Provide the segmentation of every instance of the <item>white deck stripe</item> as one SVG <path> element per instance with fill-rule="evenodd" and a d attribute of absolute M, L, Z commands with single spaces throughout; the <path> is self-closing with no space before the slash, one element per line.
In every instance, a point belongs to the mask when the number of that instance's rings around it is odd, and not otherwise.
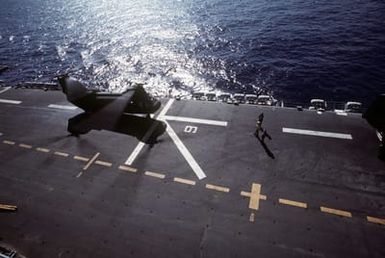
<path fill-rule="evenodd" d="M 83 171 L 87 170 L 97 158 L 100 154 L 99 152 L 97 153 L 96 153 L 88 163 L 87 163 L 85 167 L 83 167 Z"/>
<path fill-rule="evenodd" d="M 200 119 L 190 118 L 186 118 L 182 117 L 181 120 L 177 120 L 179 117 L 167 116 L 165 115 L 173 103 L 175 99 L 170 99 L 166 104 L 164 108 L 162 109 L 157 117 L 160 120 L 166 123 L 167 127 L 166 126 L 166 131 L 190 166 L 194 172 L 200 180 L 206 177 L 206 175 L 188 150 L 183 143 L 179 138 L 166 120 L 166 119 L 175 120 L 179 121 L 184 121 L 205 123 L 219 125 L 223 126 L 227 126 L 227 122 L 211 120 Z M 128 158 L 124 164 L 130 166 L 134 161 L 141 151 L 145 144 L 142 142 L 140 142 Z"/>
<path fill-rule="evenodd" d="M 161 120 L 163 116 L 164 117 L 168 110 L 170 108 L 174 101 L 174 99 L 170 99 L 166 104 L 164 108 L 161 111 L 158 116 Z"/>
<path fill-rule="evenodd" d="M 195 160 L 189 151 L 182 142 L 171 127 L 169 123 L 166 121 L 167 117 L 165 115 L 173 103 L 175 99 L 170 99 L 163 110 L 159 113 L 158 119 L 161 120 L 166 123 L 167 127 L 166 126 L 166 131 L 169 135 L 172 140 L 188 163 L 198 178 L 200 180 L 206 177 L 206 175 L 203 171 L 199 165 Z"/>
<path fill-rule="evenodd" d="M 15 104 L 19 104 L 23 102 L 15 100 L 4 99 L 0 99 L 0 103 Z"/>
<path fill-rule="evenodd" d="M 298 129 L 288 128 L 282 128 L 282 130 L 284 133 L 288 133 L 299 134 L 315 136 L 326 137 L 343 139 L 347 139 L 351 140 L 353 139 L 351 134 L 334 133 L 330 132 L 326 132 L 307 130 Z"/>
<path fill-rule="evenodd" d="M 2 136 L 4 134 L 0 132 L 0 136 Z"/>
<path fill-rule="evenodd" d="M 197 176 L 199 180 L 200 180 L 206 177 L 205 173 L 203 171 L 199 165 L 195 160 L 189 151 L 185 146 L 183 143 L 176 134 L 175 132 L 167 122 L 166 120 L 162 120 L 167 124 L 166 130 L 169 135 L 173 141 L 192 169 Z"/>
<path fill-rule="evenodd" d="M 162 117 L 166 120 L 178 121 L 183 122 L 188 122 L 195 123 L 212 125 L 223 126 L 227 126 L 227 122 L 223 121 L 211 120 L 206 119 L 202 119 L 186 117 L 168 116 L 164 116 Z"/>
<path fill-rule="evenodd" d="M 1 94 L 5 92 L 11 88 L 12 87 L 5 87 L 4 89 L 0 91 L 0 95 Z"/>
<path fill-rule="evenodd" d="M 74 110 L 78 108 L 74 106 L 65 105 L 61 105 L 51 104 L 47 106 L 50 108 L 60 109 L 69 110 Z"/>
<path fill-rule="evenodd" d="M 138 155 L 140 151 L 141 151 L 145 144 L 146 143 L 140 142 L 139 143 L 131 154 L 128 158 L 124 164 L 129 166 L 132 165 L 132 164 Z"/>
<path fill-rule="evenodd" d="M 130 166 L 131 166 L 139 154 L 142 149 L 145 145 L 145 143 L 141 142 L 138 143 L 138 144 L 125 162 L 124 164 Z M 170 99 L 165 106 L 161 111 L 158 116 L 159 118 L 164 116 L 168 110 L 171 106 L 174 100 L 172 99 Z M 149 137 L 154 129 L 152 126 L 147 132 L 144 138 Z M 147 135 L 148 133 L 148 137 Z"/>

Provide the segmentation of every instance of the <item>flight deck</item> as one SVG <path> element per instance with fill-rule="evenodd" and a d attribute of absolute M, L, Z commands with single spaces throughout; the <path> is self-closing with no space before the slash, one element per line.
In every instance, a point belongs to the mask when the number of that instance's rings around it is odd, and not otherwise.
<path fill-rule="evenodd" d="M 9 245 L 26 257 L 275 257 L 385 257 L 385 163 L 377 158 L 378 140 L 375 132 L 359 114 L 309 111 L 290 108 L 249 105 L 235 105 L 205 101 L 162 99 L 162 106 L 151 118 L 166 123 L 167 128 L 155 144 L 145 144 L 129 134 L 103 130 L 94 130 L 78 137 L 70 136 L 67 130 L 68 120 L 83 111 L 68 103 L 62 92 L 25 89 L 0 88 L 0 203 L 18 206 L 15 212 L 0 212 L 0 242 Z M 264 114 L 263 126 L 272 138 L 261 140 L 254 136 L 256 121 L 260 113 Z"/>

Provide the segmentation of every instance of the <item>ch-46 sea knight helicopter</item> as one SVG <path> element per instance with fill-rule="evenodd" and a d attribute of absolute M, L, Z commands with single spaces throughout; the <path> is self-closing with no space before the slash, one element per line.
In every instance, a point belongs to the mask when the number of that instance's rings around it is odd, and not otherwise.
<path fill-rule="evenodd" d="M 152 144 L 155 143 L 158 136 L 164 133 L 166 127 L 166 123 L 151 118 L 150 114 L 155 112 L 161 107 L 161 102 L 150 96 L 141 85 L 137 85 L 128 89 L 123 93 L 114 93 L 102 92 L 88 89 L 78 81 L 71 78 L 66 74 L 57 77 L 60 85 L 69 102 L 85 111 L 69 119 L 67 131 L 76 136 L 87 133 L 91 130 L 107 130 L 126 134 L 134 136 L 144 142 Z M 139 116 L 145 114 L 147 117 Z"/>

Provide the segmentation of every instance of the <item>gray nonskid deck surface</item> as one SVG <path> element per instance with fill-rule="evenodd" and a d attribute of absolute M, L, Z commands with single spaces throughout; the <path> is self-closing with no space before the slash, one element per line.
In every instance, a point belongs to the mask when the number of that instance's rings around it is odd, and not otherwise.
<path fill-rule="evenodd" d="M 140 143 L 134 137 L 107 131 L 93 131 L 78 138 L 68 136 L 66 129 L 68 119 L 82 112 L 78 109 L 60 109 L 61 105 L 70 106 L 60 92 L 46 92 L 35 90 L 10 90 L 0 93 L 0 99 L 15 100 L 21 103 L 0 103 L 0 203 L 18 205 L 17 212 L 0 212 L 0 241 L 11 245 L 28 257 L 280 257 L 383 257 L 385 236 L 385 177 L 385 164 L 377 159 L 378 140 L 374 132 L 359 115 L 340 116 L 330 112 L 320 115 L 315 112 L 280 108 L 243 105 L 238 106 L 209 102 L 164 100 L 161 110 L 170 101 L 171 105 L 164 117 L 176 136 L 165 133 L 153 147 L 144 145 L 131 165 L 124 164 Z M 352 139 L 344 139 L 287 133 L 283 132 L 283 128 L 297 129 L 351 135 Z M 272 141 L 265 139 L 265 148 L 253 134 L 257 117 L 262 111 L 265 115 L 263 126 L 272 137 Z M 194 161 L 207 177 L 199 181 Z M 182 151 L 181 142 L 191 157 Z M 51 104 L 60 105 L 52 109 Z"/>

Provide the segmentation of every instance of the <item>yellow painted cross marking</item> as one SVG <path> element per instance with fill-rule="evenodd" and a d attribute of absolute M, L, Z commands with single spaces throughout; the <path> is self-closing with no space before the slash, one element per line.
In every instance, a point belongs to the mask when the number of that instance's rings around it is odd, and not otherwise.
<path fill-rule="evenodd" d="M 15 142 L 6 140 L 3 140 L 3 143 L 6 144 L 11 145 L 15 145 Z"/>
<path fill-rule="evenodd" d="M 68 157 L 69 155 L 69 154 L 62 152 L 56 152 L 58 151 L 54 152 L 55 155 L 64 157 Z"/>
<path fill-rule="evenodd" d="M 148 176 L 155 177 L 155 178 L 164 179 L 165 177 L 165 175 L 163 174 L 154 172 L 146 171 L 144 174 Z"/>
<path fill-rule="evenodd" d="M 191 185 L 195 186 L 196 185 L 196 181 L 185 179 L 177 177 L 174 177 L 174 182 L 176 182 L 184 184 Z"/>
<path fill-rule="evenodd" d="M 85 157 L 79 156 L 74 156 L 73 158 L 76 160 L 88 162 L 89 160 L 90 159 Z"/>
<path fill-rule="evenodd" d="M 206 188 L 212 190 L 223 192 L 227 193 L 231 190 L 227 187 L 219 186 L 210 184 L 206 184 Z"/>
<path fill-rule="evenodd" d="M 36 148 L 36 151 L 47 153 L 51 150 L 44 148 L 37 147 L 39 148 Z"/>
<path fill-rule="evenodd" d="M 112 163 L 99 160 L 97 160 L 96 159 L 95 164 L 103 166 L 110 167 L 112 166 Z"/>
<path fill-rule="evenodd" d="M 345 217 L 352 217 L 352 214 L 351 213 L 346 211 L 340 210 L 324 207 L 321 206 L 320 208 L 321 212 L 323 212 L 331 214 L 340 216 Z"/>
<path fill-rule="evenodd" d="M 249 192 L 241 191 L 240 195 L 244 197 L 250 197 L 251 195 L 251 193 Z M 267 200 L 267 196 L 265 195 L 260 194 L 260 199 L 263 200 Z"/>
<path fill-rule="evenodd" d="M 136 173 L 137 171 L 137 169 L 135 168 L 130 167 L 122 165 L 120 165 L 119 168 L 120 170 Z"/>
<path fill-rule="evenodd" d="M 369 222 L 378 224 L 385 225 L 385 219 L 376 218 L 376 217 L 367 216 L 368 223 Z"/>
<path fill-rule="evenodd" d="M 97 153 L 96 153 L 86 165 L 83 169 L 83 171 L 87 170 L 91 165 L 94 161 L 95 163 L 95 161 L 100 154 L 99 152 Z"/>
<path fill-rule="evenodd" d="M 257 210 L 259 209 L 259 200 L 265 200 L 268 198 L 264 195 L 262 195 L 260 194 L 261 186 L 260 184 L 253 183 L 252 186 L 251 192 L 247 192 L 241 191 L 241 195 L 250 198 L 249 207 L 250 209 Z"/>
<path fill-rule="evenodd" d="M 250 215 L 249 221 L 252 222 L 256 221 L 255 220 L 255 214 L 253 211 Z"/>
<path fill-rule="evenodd" d="M 32 147 L 31 145 L 23 144 L 22 143 L 18 145 L 20 146 L 18 147 L 29 149 L 33 148 Z"/>
<path fill-rule="evenodd" d="M 279 202 L 281 204 L 283 204 L 297 207 L 301 208 L 305 208 L 305 209 L 307 208 L 307 204 L 306 203 L 294 201 L 286 199 L 281 199 L 280 197 Z"/>

